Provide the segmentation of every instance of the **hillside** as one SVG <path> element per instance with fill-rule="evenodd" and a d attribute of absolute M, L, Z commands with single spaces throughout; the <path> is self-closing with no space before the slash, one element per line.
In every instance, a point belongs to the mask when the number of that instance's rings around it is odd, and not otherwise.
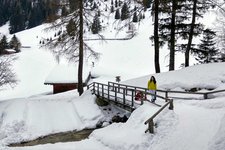
<path fill-rule="evenodd" d="M 154 48 L 149 38 L 153 32 L 152 19 L 149 11 L 145 12 L 146 17 L 141 23 L 136 25 L 138 34 L 130 40 L 114 41 L 90 41 L 89 44 L 94 50 L 100 53 L 100 60 L 95 60 L 85 59 L 85 69 L 90 68 L 94 61 L 95 67 L 90 71 L 95 75 L 100 77 L 95 81 L 107 82 L 110 81 L 115 81 L 115 76 L 121 76 L 122 81 L 154 73 L 155 72 L 154 65 Z M 44 23 L 43 25 L 17 33 L 16 35 L 20 40 L 23 46 L 28 46 L 31 48 L 21 48 L 22 53 L 15 54 L 19 57 L 14 63 L 14 70 L 19 81 L 17 86 L 13 89 L 4 86 L 1 92 L 0 100 L 23 97 L 27 97 L 38 94 L 48 93 L 52 93 L 52 88 L 44 84 L 45 79 L 57 63 L 50 51 L 42 47 L 40 47 L 39 42 L 44 38 L 50 37 L 54 35 L 54 31 L 50 32 L 45 32 L 44 29 L 50 25 Z M 169 51 L 165 48 L 161 49 L 160 54 L 161 71 L 165 73 L 168 69 L 168 56 Z M 124 37 L 126 36 L 123 31 L 119 34 L 116 34 L 116 30 L 111 26 L 104 31 L 104 37 Z M 180 64 L 182 64 L 184 60 L 184 54 L 180 53 L 176 53 L 176 69 L 180 69 Z M 8 23 L 0 28 L 0 33 L 7 35 L 9 40 L 11 36 L 8 30 Z M 203 19 L 203 20 L 207 26 L 211 26 L 213 20 Z M 112 15 L 108 20 L 109 24 L 115 22 Z M 62 58 L 60 64 L 67 64 L 69 63 Z M 212 11 L 205 16 L 213 16 Z M 190 62 L 194 63 L 194 58 L 192 58 Z"/>

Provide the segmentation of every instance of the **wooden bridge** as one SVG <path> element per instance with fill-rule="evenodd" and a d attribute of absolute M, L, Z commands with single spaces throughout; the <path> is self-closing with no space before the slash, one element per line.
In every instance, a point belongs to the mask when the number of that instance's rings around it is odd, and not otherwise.
<path fill-rule="evenodd" d="M 92 93 L 96 95 L 97 97 L 114 104 L 122 108 L 132 112 L 134 110 L 138 107 L 143 104 L 144 99 L 139 101 L 135 101 L 135 96 L 137 93 L 138 92 L 142 92 L 144 96 L 145 97 L 151 96 L 152 94 L 148 92 L 148 89 L 140 87 L 136 87 L 127 85 L 120 84 L 112 82 L 108 82 L 108 84 L 93 82 L 87 86 L 88 89 L 92 91 Z M 173 110 L 173 100 L 167 97 L 165 97 L 158 95 L 154 95 L 157 97 L 165 100 L 165 104 L 162 106 L 160 108 L 152 117 L 145 122 L 145 124 L 148 124 L 148 129 L 144 132 L 148 132 L 153 133 L 154 131 L 154 124 L 153 119 L 165 108 L 169 105 L 169 109 Z"/>
<path fill-rule="evenodd" d="M 138 92 L 142 92 L 144 96 L 144 97 L 148 97 L 154 94 L 149 93 L 147 88 L 133 86 L 112 82 L 108 82 L 108 84 L 99 83 L 97 82 L 93 82 L 87 86 L 87 89 L 91 90 L 93 94 L 95 94 L 97 97 L 114 104 L 124 109 L 132 112 L 134 110 L 138 107 L 143 104 L 144 99 L 137 101 L 135 100 L 135 96 Z M 178 94 L 191 95 L 189 94 L 196 95 L 202 95 L 202 98 L 198 98 L 198 100 L 204 99 L 208 98 L 210 94 L 225 92 L 225 90 L 221 90 L 208 92 L 189 92 L 179 91 L 161 90 L 157 90 L 158 94 L 154 95 L 159 99 L 165 100 L 165 102 L 154 115 L 149 118 L 144 124 L 148 124 L 148 128 L 145 132 L 155 133 L 154 132 L 154 124 L 153 119 L 164 109 L 165 109 L 168 105 L 170 110 L 173 110 L 174 106 L 173 105 L 173 100 L 169 95 L 169 94 L 174 93 Z M 192 96 L 191 99 L 193 99 Z"/>

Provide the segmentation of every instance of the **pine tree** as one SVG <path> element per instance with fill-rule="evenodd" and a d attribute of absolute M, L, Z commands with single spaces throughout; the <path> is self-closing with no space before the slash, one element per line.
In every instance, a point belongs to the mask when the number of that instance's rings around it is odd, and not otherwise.
<path fill-rule="evenodd" d="M 143 4 L 146 8 L 150 8 L 151 6 L 152 0 L 143 0 Z"/>
<path fill-rule="evenodd" d="M 191 10 L 189 9 L 192 8 L 190 14 L 191 12 L 191 23 L 186 24 L 186 33 L 188 33 L 188 41 L 186 45 L 185 43 L 185 67 L 189 66 L 189 57 L 190 53 L 193 48 L 195 44 L 193 44 L 193 38 L 201 34 L 204 28 L 204 27 L 201 23 L 197 23 L 196 21 L 198 18 L 202 18 L 204 13 L 211 7 L 215 7 L 214 6 L 211 1 L 212 0 L 206 0 L 203 2 L 202 2 L 199 0 L 194 0 L 190 2 L 189 1 L 189 5 L 186 5 L 185 11 Z"/>
<path fill-rule="evenodd" d="M 22 9 L 20 1 L 16 1 L 15 7 L 11 17 L 10 18 L 10 34 L 20 31 L 25 29 L 25 17 L 23 13 L 23 9 Z"/>
<path fill-rule="evenodd" d="M 113 13 L 114 11 L 114 7 L 115 6 L 111 5 L 110 12 Z"/>
<path fill-rule="evenodd" d="M 118 2 L 119 1 L 115 0 L 115 8 L 119 7 L 118 6 Z"/>
<path fill-rule="evenodd" d="M 124 20 L 129 18 L 129 10 L 128 5 L 125 1 L 124 3 L 121 10 L 121 20 Z"/>
<path fill-rule="evenodd" d="M 93 34 L 98 34 L 101 30 L 101 26 L 99 18 L 97 14 L 94 16 L 93 22 L 91 28 Z"/>
<path fill-rule="evenodd" d="M 214 39 L 216 35 L 216 33 L 210 29 L 205 29 L 203 32 L 203 37 L 200 44 L 199 43 L 198 49 L 195 50 L 195 52 L 197 56 L 196 60 L 200 63 L 204 63 L 217 62 L 219 58 L 219 51 L 215 46 L 216 42 L 215 44 Z"/>
<path fill-rule="evenodd" d="M 186 63 L 189 58 L 189 51 L 194 48 L 192 48 L 194 44 L 192 43 L 192 39 L 194 36 L 198 36 L 201 32 L 203 28 L 203 27 L 200 23 L 196 24 L 194 19 L 198 16 L 198 17 L 202 15 L 208 7 L 207 8 L 208 2 L 204 1 L 204 3 L 200 3 L 195 7 L 193 7 L 195 1 L 177 0 L 163 0 L 163 4 L 161 0 L 159 4 L 159 12 L 163 14 L 164 15 L 160 15 L 159 22 L 159 36 L 160 44 L 163 45 L 168 42 L 168 48 L 170 49 L 170 53 L 169 70 L 174 70 L 175 66 L 175 53 L 176 51 L 185 52 L 186 50 Z M 179 40 L 177 39 L 182 39 L 183 43 L 178 42 Z M 191 23 L 188 21 L 191 20 Z M 206 6 L 205 2 L 207 2 Z M 188 43 L 184 43 L 186 41 Z M 186 65 L 189 63 L 185 64 Z"/>
<path fill-rule="evenodd" d="M 0 55 L 4 53 L 5 49 L 8 48 L 8 44 L 7 39 L 5 35 L 3 35 L 2 39 L 0 41 Z"/>
<path fill-rule="evenodd" d="M 16 36 L 15 34 L 14 34 L 9 43 L 9 47 L 13 49 L 17 52 L 20 52 L 21 44 L 19 40 Z"/>
<path fill-rule="evenodd" d="M 120 19 L 121 18 L 120 11 L 118 8 L 115 13 L 115 19 Z"/>
<path fill-rule="evenodd" d="M 138 22 L 137 12 L 134 12 L 132 21 L 134 22 Z"/>

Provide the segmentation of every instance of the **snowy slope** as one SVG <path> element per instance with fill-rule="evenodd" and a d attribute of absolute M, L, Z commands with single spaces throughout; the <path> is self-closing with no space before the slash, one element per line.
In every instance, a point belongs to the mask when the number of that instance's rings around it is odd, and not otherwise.
<path fill-rule="evenodd" d="M 197 65 L 186 68 L 181 69 L 176 71 L 172 71 L 158 74 L 153 74 L 156 78 L 158 84 L 158 88 L 161 89 L 168 89 L 172 90 L 177 88 L 186 89 L 196 88 L 215 89 L 221 87 L 219 86 L 224 86 L 225 78 L 225 68 L 224 70 L 225 63 L 213 63 L 209 64 Z M 147 85 L 147 81 L 150 79 L 151 75 L 146 75 L 148 76 L 145 76 L 129 80 L 122 82 L 125 84 L 134 85 L 142 87 L 146 87 Z"/>

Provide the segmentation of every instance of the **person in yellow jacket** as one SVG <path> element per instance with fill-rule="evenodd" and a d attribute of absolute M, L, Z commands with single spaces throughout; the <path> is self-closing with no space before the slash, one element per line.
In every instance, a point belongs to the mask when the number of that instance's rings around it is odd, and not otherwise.
<path fill-rule="evenodd" d="M 157 85 L 156 80 L 154 76 L 151 76 L 150 80 L 148 82 L 148 87 L 147 88 L 151 94 L 154 94 L 154 95 L 152 95 L 152 99 L 150 100 L 153 102 L 155 102 L 156 98 L 155 94 L 156 95 Z"/>

